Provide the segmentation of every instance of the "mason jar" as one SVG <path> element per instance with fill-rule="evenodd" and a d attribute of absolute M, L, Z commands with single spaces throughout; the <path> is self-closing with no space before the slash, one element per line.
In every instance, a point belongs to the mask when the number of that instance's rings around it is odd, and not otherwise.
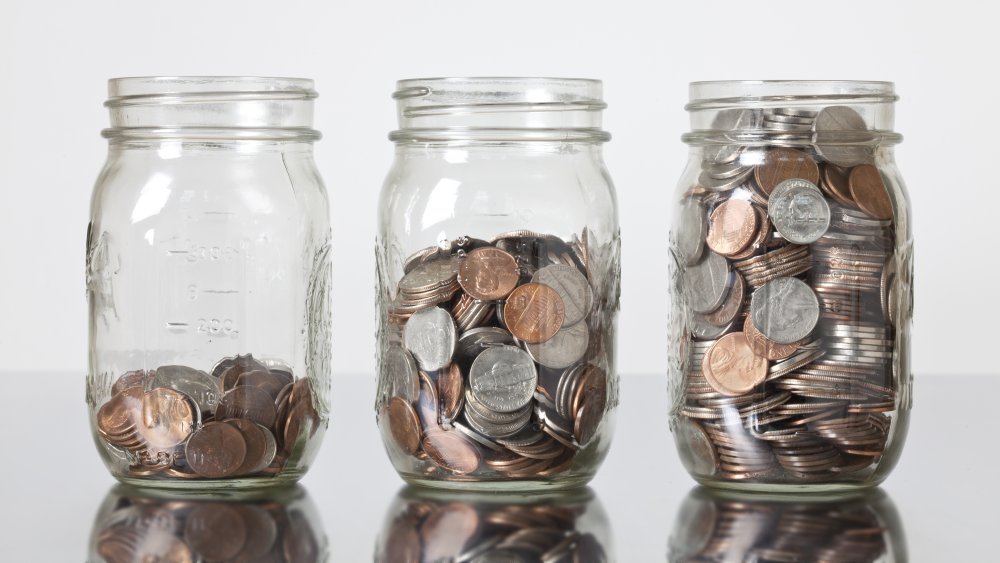
<path fill-rule="evenodd" d="M 377 232 L 378 388 L 375 408 L 386 450 L 397 471 L 408 482 L 441 487 L 484 487 L 515 489 L 576 486 L 590 481 L 608 450 L 619 389 L 614 356 L 619 290 L 619 236 L 616 196 L 602 158 L 602 145 L 610 136 L 601 129 L 602 85 L 595 80 L 538 78 L 447 78 L 400 80 L 396 92 L 400 128 L 389 136 L 396 143 L 395 159 L 381 192 Z"/>
<path fill-rule="evenodd" d="M 888 82 L 779 81 L 775 82 L 703 82 L 690 85 L 691 132 L 682 137 L 692 149 L 677 191 L 670 240 L 671 289 L 670 348 L 671 425 L 680 457 L 693 478 L 706 485 L 750 489 L 841 489 L 873 486 L 883 481 L 900 458 L 911 406 L 909 343 L 912 306 L 912 230 L 909 200 L 892 151 L 902 137 L 893 131 L 895 88 Z"/>
<path fill-rule="evenodd" d="M 224 496 L 199 493 L 163 492 L 117 485 L 106 496 L 95 517 L 91 532 L 87 563 L 118 563 L 151 562 L 190 563 L 205 561 L 231 561 L 281 563 L 323 563 L 329 558 L 329 542 L 314 503 L 306 491 L 298 486 L 276 491 L 231 493 Z"/>
<path fill-rule="evenodd" d="M 110 128 L 103 132 L 109 143 L 108 158 L 94 188 L 87 237 L 86 282 L 89 307 L 89 361 L 86 394 L 94 440 L 103 461 L 115 477 L 130 484 L 169 487 L 255 487 L 284 484 L 300 479 L 313 459 L 327 424 L 330 346 L 330 231 L 327 196 L 313 159 L 312 143 L 320 137 L 312 127 L 313 82 L 302 79 L 241 77 L 154 77 L 113 79 L 109 83 Z"/>
<path fill-rule="evenodd" d="M 605 563 L 616 560 L 609 521 L 600 501 L 589 488 L 556 493 L 499 495 L 411 488 L 407 487 L 399 493 L 390 506 L 377 541 L 373 560 L 377 563 L 409 563 L 453 561 L 486 562 L 524 562 L 533 561 L 589 563 Z"/>

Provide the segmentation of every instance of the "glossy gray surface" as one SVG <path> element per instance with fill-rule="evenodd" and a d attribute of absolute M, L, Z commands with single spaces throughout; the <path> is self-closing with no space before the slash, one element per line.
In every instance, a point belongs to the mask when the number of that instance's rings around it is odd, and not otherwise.
<path fill-rule="evenodd" d="M 996 509 L 1000 496 L 996 469 L 1000 463 L 992 426 L 997 423 L 995 397 L 1000 396 L 1000 376 L 931 376 L 916 378 L 914 410 L 908 441 L 901 463 L 882 488 L 899 514 L 905 549 L 910 561 L 955 562 L 996 560 L 994 536 L 1000 520 Z M 98 508 L 115 483 L 102 466 L 90 439 L 84 400 L 84 377 L 76 373 L 0 373 L 6 389 L 2 420 L 4 447 L 2 483 L 4 501 L 0 561 L 63 562 L 86 560 L 88 540 Z M 695 534 L 698 522 L 688 494 L 695 485 L 679 465 L 667 427 L 665 377 L 624 375 L 615 441 L 609 457 L 592 487 L 608 516 L 611 560 L 626 562 L 666 561 L 670 535 Z M 359 562 L 372 560 L 379 531 L 402 484 L 384 454 L 371 407 L 376 383 L 372 376 L 335 377 L 333 418 L 319 457 L 303 484 L 316 508 L 329 545 L 329 561 Z"/>

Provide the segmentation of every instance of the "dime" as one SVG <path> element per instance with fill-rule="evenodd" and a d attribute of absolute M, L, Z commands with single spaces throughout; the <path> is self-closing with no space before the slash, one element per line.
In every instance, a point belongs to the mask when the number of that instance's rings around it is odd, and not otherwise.
<path fill-rule="evenodd" d="M 454 474 L 463 475 L 475 472 L 482 463 L 482 457 L 478 450 L 465 438 L 455 431 L 432 430 L 427 433 L 422 442 L 423 449 L 434 464 L 441 468 Z"/>
<path fill-rule="evenodd" d="M 831 218 L 830 209 L 821 191 L 813 184 L 805 180 L 796 179 L 782 181 L 771 193 L 768 204 L 768 216 L 784 239 L 796 244 L 809 244 L 819 239 L 828 229 Z"/>
<path fill-rule="evenodd" d="M 755 167 L 754 176 L 758 186 L 764 193 L 769 195 L 781 182 L 794 178 L 804 179 L 814 184 L 819 182 L 819 169 L 815 161 L 807 154 L 801 151 L 789 148 L 772 148 L 765 153 L 764 162 Z"/>
<path fill-rule="evenodd" d="M 206 414 L 214 411 L 216 405 L 222 397 L 222 381 L 205 372 L 184 366 L 177 365 L 159 366 L 149 384 L 149 388 L 169 388 L 180 392 L 194 400 L 201 412 Z"/>
<path fill-rule="evenodd" d="M 246 455 L 246 443 L 241 432 L 235 427 L 229 424 L 221 422 L 209 422 L 192 434 L 185 447 L 185 457 L 188 464 L 194 472 L 203 477 L 210 478 L 218 478 L 231 476 L 238 470 L 243 463 Z"/>
<path fill-rule="evenodd" d="M 529 355 L 518 347 L 503 345 L 486 349 L 475 359 L 470 370 L 469 381 L 470 388 L 475 397 L 493 411 L 500 412 L 513 412 L 526 406 L 532 399 L 537 382 L 537 373 L 534 363 Z"/>
<path fill-rule="evenodd" d="M 434 307 L 413 314 L 404 327 L 404 342 L 407 348 L 414 356 L 420 368 L 429 371 L 436 371 L 450 363 L 456 344 L 455 324 L 450 314 L 442 308 Z"/>
<path fill-rule="evenodd" d="M 525 348 L 534 361 L 546 367 L 557 369 L 567 368 L 581 360 L 587 351 L 589 343 L 589 327 L 584 323 L 577 323 L 569 327 L 564 327 L 552 339 L 540 344 L 526 344 Z"/>
<path fill-rule="evenodd" d="M 411 455 L 417 452 L 420 447 L 421 437 L 421 426 L 416 412 L 411 404 L 400 397 L 396 396 L 390 399 L 388 408 L 389 428 L 395 442 L 405 453 Z"/>
<path fill-rule="evenodd" d="M 173 389 L 159 388 L 146 392 L 142 398 L 141 415 L 138 426 L 138 432 L 146 443 L 155 448 L 169 448 L 180 444 L 189 436 L 200 419 L 196 406 L 189 397 Z"/>
<path fill-rule="evenodd" d="M 512 334 L 521 341 L 529 343 L 540 343 L 552 338 L 563 325 L 565 318 L 565 307 L 562 299 L 556 291 L 549 286 L 537 283 L 528 283 L 520 286 L 512 292 L 504 306 L 504 318 L 505 324 Z"/>
<path fill-rule="evenodd" d="M 719 254 L 730 255 L 738 253 L 748 246 L 756 234 L 757 222 L 757 214 L 753 207 L 748 201 L 737 199 L 730 199 L 715 208 L 710 217 L 707 241 L 708 247 Z"/>
<path fill-rule="evenodd" d="M 544 267 L 538 270 L 532 278 L 532 282 L 545 285 L 555 290 L 564 304 L 565 316 L 562 327 L 572 326 L 582 320 L 590 313 L 593 303 L 593 291 L 588 281 L 575 266 L 557 264 Z"/>
<path fill-rule="evenodd" d="M 694 197 L 685 197 L 679 205 L 680 227 L 676 229 L 677 235 L 675 244 L 684 265 L 689 266 L 697 263 L 702 254 L 707 233 L 707 223 L 705 219 L 705 210 L 700 200 Z"/>
<path fill-rule="evenodd" d="M 755 355 L 742 332 L 734 332 L 721 337 L 705 355 L 702 367 L 705 378 L 716 391 L 728 396 L 741 395 L 750 391 L 763 382 L 767 375 L 767 361 Z"/>
<path fill-rule="evenodd" d="M 469 252 L 461 263 L 458 274 L 458 282 L 465 291 L 475 299 L 488 301 L 501 299 L 509 294 L 516 287 L 520 276 L 518 266 L 513 256 L 506 252 L 495 247 L 485 246 Z"/>
<path fill-rule="evenodd" d="M 769 339 L 778 343 L 788 344 L 801 340 L 810 334 L 817 324 L 820 308 L 816 295 L 807 284 L 795 278 L 780 277 L 755 290 L 751 298 L 751 315 L 755 327 Z"/>
<path fill-rule="evenodd" d="M 873 153 L 873 149 L 870 145 L 852 143 L 851 133 L 863 132 L 868 128 L 862 116 L 849 106 L 829 106 L 822 109 L 816 116 L 814 126 L 816 151 L 826 160 L 838 166 L 851 167 L 861 164 L 869 160 Z"/>
<path fill-rule="evenodd" d="M 850 171 L 849 182 L 850 190 L 852 197 L 860 209 L 872 217 L 882 220 L 889 220 L 893 218 L 893 207 L 881 174 L 875 166 L 868 164 L 864 164 L 855 167 Z"/>
<path fill-rule="evenodd" d="M 249 420 L 267 427 L 273 427 L 276 419 L 276 405 L 272 396 L 266 392 L 254 387 L 243 385 L 233 388 L 224 395 L 217 408 L 216 419 L 221 420 L 239 418 Z"/>

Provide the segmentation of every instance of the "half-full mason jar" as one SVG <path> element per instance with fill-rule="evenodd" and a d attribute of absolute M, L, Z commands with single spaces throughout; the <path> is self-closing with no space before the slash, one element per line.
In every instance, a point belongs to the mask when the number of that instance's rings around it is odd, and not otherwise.
<path fill-rule="evenodd" d="M 612 434 L 612 416 L 618 400 L 614 353 L 619 290 L 619 233 L 615 193 L 602 158 L 602 145 L 610 136 L 601 129 L 602 83 L 592 80 L 540 78 L 448 78 L 401 80 L 396 91 L 400 128 L 389 136 L 396 144 L 396 156 L 381 193 L 377 239 L 378 363 L 377 419 L 390 460 L 405 481 L 432 486 L 522 489 L 575 486 L 590 481 L 607 452 Z"/>
<path fill-rule="evenodd" d="M 778 81 L 774 82 L 706 82 L 690 84 L 691 131 L 682 138 L 691 146 L 689 162 L 677 189 L 670 241 L 672 301 L 670 351 L 671 426 L 683 464 L 696 480 L 707 485 L 751 489 L 840 489 L 872 486 L 882 482 L 898 461 L 906 433 L 911 402 L 909 340 L 912 305 L 912 258 L 911 213 L 906 191 L 894 161 L 893 148 L 902 138 L 893 131 L 895 92 L 890 82 Z"/>
<path fill-rule="evenodd" d="M 104 463 L 118 480 L 137 485 L 196 488 L 257 487 L 290 483 L 303 475 L 315 455 L 327 423 L 330 345 L 330 231 L 327 196 L 313 159 L 312 143 L 320 137 L 312 125 L 314 91 L 312 80 L 244 77 L 153 77 L 112 79 L 109 83 L 110 128 L 102 132 L 109 142 L 108 158 L 94 188 L 87 239 L 86 275 L 90 337 L 87 400 L 94 439 Z"/>

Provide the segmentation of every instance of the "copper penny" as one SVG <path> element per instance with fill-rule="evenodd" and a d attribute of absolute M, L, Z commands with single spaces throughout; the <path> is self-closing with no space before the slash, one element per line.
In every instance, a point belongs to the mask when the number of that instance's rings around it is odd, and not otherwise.
<path fill-rule="evenodd" d="M 830 163 L 823 165 L 822 178 L 819 187 L 828 195 L 844 206 L 854 208 L 856 205 L 850 191 L 849 182 L 849 176 L 850 170 Z"/>
<path fill-rule="evenodd" d="M 215 415 L 218 420 L 237 418 L 247 419 L 270 428 L 274 426 L 276 417 L 276 406 L 273 397 L 266 391 L 250 386 L 243 385 L 234 387 L 225 394 L 217 407 Z"/>
<path fill-rule="evenodd" d="M 724 336 L 714 343 L 704 356 L 702 365 L 704 376 L 714 390 L 728 396 L 737 396 L 747 393 L 763 382 L 767 375 L 768 361 L 754 354 L 743 332 L 734 332 Z"/>
<path fill-rule="evenodd" d="M 582 406 L 575 412 L 574 432 L 577 442 L 581 445 L 586 445 L 592 440 L 603 418 L 607 400 L 607 393 L 592 387 L 586 390 L 582 398 Z"/>
<path fill-rule="evenodd" d="M 516 287 L 520 277 L 519 268 L 515 259 L 512 255 L 500 249 L 486 246 L 473 250 L 463 259 L 459 268 L 458 281 L 462 288 L 475 299 L 487 301 L 499 300 L 508 295 Z"/>
<path fill-rule="evenodd" d="M 291 453 L 303 431 L 310 434 L 314 432 L 319 423 L 319 418 L 310 401 L 303 400 L 296 403 L 289 408 L 288 416 L 283 428 L 282 436 L 284 451 Z"/>
<path fill-rule="evenodd" d="M 219 503 L 204 503 L 199 505 L 186 516 L 184 530 L 184 540 L 193 551 L 208 561 L 221 561 L 228 560 L 240 553 L 247 539 L 247 531 L 244 521 L 234 507 Z"/>
<path fill-rule="evenodd" d="M 787 358 L 793 354 L 799 349 L 801 342 L 795 342 L 787 344 L 780 343 L 770 340 L 754 326 L 751 316 L 748 315 L 744 325 L 744 334 L 754 354 L 764 359 L 773 361 Z"/>
<path fill-rule="evenodd" d="M 387 411 L 389 428 L 395 442 L 405 453 L 411 455 L 417 452 L 420 447 L 421 437 L 421 428 L 420 421 L 415 410 L 411 404 L 399 396 L 395 396 L 390 399 Z"/>
<path fill-rule="evenodd" d="M 141 412 L 143 392 L 142 387 L 129 387 L 116 394 L 98 410 L 96 420 L 99 431 L 108 439 L 117 438 L 126 439 L 131 438 Z"/>
<path fill-rule="evenodd" d="M 139 387 L 144 389 L 147 383 L 152 379 L 153 373 L 145 370 L 138 370 L 128 372 L 119 377 L 113 385 L 111 391 L 112 395 L 116 395 L 127 388 L 134 387 Z"/>
<path fill-rule="evenodd" d="M 287 382 L 269 372 L 258 370 L 241 374 L 238 378 L 234 387 L 245 386 L 256 387 L 266 392 L 274 398 L 279 394 Z"/>
<path fill-rule="evenodd" d="M 734 281 L 722 306 L 714 312 L 704 315 L 705 320 L 716 326 L 726 326 L 734 321 L 743 308 L 745 296 L 745 285 L 742 277 L 738 272 L 734 272 Z"/>
<path fill-rule="evenodd" d="M 758 216 L 752 205 L 746 200 L 730 199 L 714 209 L 710 217 L 708 233 L 706 241 L 709 247 L 714 251 L 720 254 L 727 255 L 737 254 L 748 246 L 756 235 Z"/>
<path fill-rule="evenodd" d="M 463 475 L 475 472 L 479 467 L 482 461 L 481 453 L 470 441 L 457 432 L 440 430 L 430 430 L 422 441 L 423 448 L 432 462 L 443 469 L 455 474 Z"/>
<path fill-rule="evenodd" d="M 456 362 L 452 362 L 449 368 L 439 372 L 437 384 L 439 397 L 441 402 L 442 415 L 446 420 L 451 420 L 458 416 L 464 401 L 464 379 L 460 368 Z"/>
<path fill-rule="evenodd" d="M 268 430 L 249 420 L 240 418 L 225 421 L 240 430 L 246 444 L 246 454 L 243 464 L 235 471 L 234 476 L 246 475 L 259 472 L 270 464 L 276 454 L 276 442 Z"/>
<path fill-rule="evenodd" d="M 756 166 L 754 173 L 757 184 L 764 193 L 768 195 L 774 190 L 777 185 L 786 180 L 794 178 L 804 179 L 814 184 L 819 183 L 819 169 L 817 163 L 807 154 L 801 151 L 789 148 L 774 148 L 767 151 L 763 163 Z"/>
<path fill-rule="evenodd" d="M 868 164 L 863 164 L 853 168 L 850 173 L 849 184 L 851 194 L 858 207 L 867 214 L 879 220 L 889 220 L 893 218 L 893 211 L 892 204 L 880 172 L 875 166 Z"/>
<path fill-rule="evenodd" d="M 565 308 L 562 299 L 555 290 L 548 286 L 537 283 L 527 283 L 516 288 L 507 299 L 503 311 L 505 325 L 516 338 L 527 343 L 540 343 L 551 339 L 561 328 L 565 318 Z"/>
<path fill-rule="evenodd" d="M 180 444 L 191 434 L 198 419 L 195 404 L 185 395 L 175 390 L 167 388 L 157 388 L 145 393 L 142 398 L 141 415 L 138 427 L 139 433 L 147 444 L 156 448 L 169 448 Z"/>
<path fill-rule="evenodd" d="M 187 463 L 194 472 L 203 477 L 210 478 L 219 478 L 231 476 L 240 468 L 245 459 L 247 451 L 246 443 L 241 432 L 235 426 L 222 422 L 209 422 L 200 429 L 192 434 L 185 448 L 185 455 Z"/>

